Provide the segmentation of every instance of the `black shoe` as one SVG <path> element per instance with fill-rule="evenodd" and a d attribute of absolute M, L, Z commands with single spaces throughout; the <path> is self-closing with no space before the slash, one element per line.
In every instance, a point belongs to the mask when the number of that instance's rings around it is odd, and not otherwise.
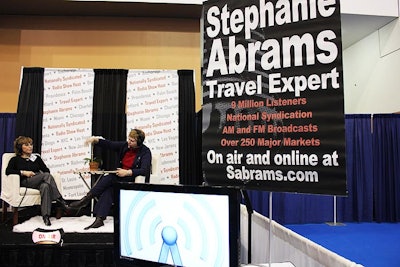
<path fill-rule="evenodd" d="M 51 223 L 48 215 L 44 215 L 43 218 L 44 224 L 47 226 L 51 226 Z"/>
<path fill-rule="evenodd" d="M 104 226 L 103 219 L 104 221 L 104 219 L 100 217 L 96 217 L 96 219 L 91 225 L 84 228 L 84 230 L 87 230 L 91 228 L 100 228 L 98 227 Z"/>
<path fill-rule="evenodd" d="M 67 210 L 69 209 L 68 205 L 65 200 L 61 197 L 55 200 L 57 201 L 55 202 L 59 203 L 63 210 Z"/>
<path fill-rule="evenodd" d="M 75 201 L 71 203 L 70 202 L 69 208 L 81 208 L 87 206 L 90 202 L 92 198 L 92 194 L 89 193 L 81 199 L 77 201 Z"/>

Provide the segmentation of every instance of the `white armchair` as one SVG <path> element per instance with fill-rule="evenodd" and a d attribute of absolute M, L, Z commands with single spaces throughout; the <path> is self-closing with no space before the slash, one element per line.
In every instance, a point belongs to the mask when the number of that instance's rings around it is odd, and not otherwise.
<path fill-rule="evenodd" d="M 160 177 L 160 155 L 158 154 L 152 154 L 151 170 L 150 181 L 149 183 L 155 184 L 159 183 Z M 143 176 L 137 176 L 135 179 L 135 183 L 145 183 L 145 177 Z"/>
<path fill-rule="evenodd" d="M 1 184 L 1 198 L 3 201 L 2 209 L 3 213 L 3 220 L 6 216 L 6 212 L 5 202 L 11 206 L 13 210 L 13 223 L 14 225 L 18 223 L 18 209 L 21 207 L 27 207 L 41 204 L 41 199 L 39 190 L 30 188 L 20 187 L 20 179 L 19 175 L 6 175 L 6 169 L 10 160 L 16 154 L 12 153 L 4 153 L 2 157 Z M 61 181 L 59 173 L 52 173 L 53 176 L 58 188 L 61 189 Z"/>

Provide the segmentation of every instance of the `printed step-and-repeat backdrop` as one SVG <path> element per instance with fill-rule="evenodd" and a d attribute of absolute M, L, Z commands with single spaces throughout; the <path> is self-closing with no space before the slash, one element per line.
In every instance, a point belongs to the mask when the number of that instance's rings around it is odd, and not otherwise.
<path fill-rule="evenodd" d="M 42 157 L 52 172 L 57 172 L 61 174 L 62 184 L 62 194 L 67 199 L 77 199 L 84 195 L 89 190 L 82 178 L 90 185 L 90 175 L 77 173 L 88 171 L 89 168 L 84 159 L 90 157 L 90 146 L 84 146 L 84 141 L 92 135 L 92 118 L 94 71 L 90 69 L 46 69 L 44 79 L 43 133 L 42 140 Z M 178 126 L 178 75 L 176 70 L 129 70 L 127 84 L 127 129 L 138 128 L 144 130 L 146 134 L 145 144 L 151 148 L 153 155 L 159 155 L 160 174 L 154 183 L 160 183 L 175 184 L 179 183 Z"/>
<path fill-rule="evenodd" d="M 177 71 L 142 71 L 130 70 L 128 74 L 127 93 L 127 132 L 134 128 L 142 129 L 146 134 L 146 138 L 145 142 L 152 150 L 153 154 L 157 153 L 161 162 L 160 169 L 162 174 L 155 177 L 151 176 L 151 183 L 165 183 L 169 184 L 174 183 L 179 183 L 179 151 L 178 146 L 179 142 L 178 113 L 178 76 Z"/>

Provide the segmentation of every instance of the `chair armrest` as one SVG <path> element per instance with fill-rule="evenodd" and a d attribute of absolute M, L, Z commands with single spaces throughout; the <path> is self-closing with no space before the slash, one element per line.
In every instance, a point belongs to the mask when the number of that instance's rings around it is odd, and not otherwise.
<path fill-rule="evenodd" d="M 1 198 L 8 203 L 13 203 L 13 198 L 15 198 L 15 196 L 19 196 L 20 192 L 20 176 L 15 174 L 10 174 L 12 175 L 6 175 L 6 176 L 2 178 L 1 191 Z"/>
<path fill-rule="evenodd" d="M 141 176 L 136 176 L 135 179 L 135 183 L 145 183 L 145 176 L 143 176 L 139 175 Z"/>
<path fill-rule="evenodd" d="M 151 174 L 150 177 L 150 183 L 153 184 L 161 184 L 165 183 L 164 180 L 166 180 L 160 177 L 162 176 L 155 174 Z"/>

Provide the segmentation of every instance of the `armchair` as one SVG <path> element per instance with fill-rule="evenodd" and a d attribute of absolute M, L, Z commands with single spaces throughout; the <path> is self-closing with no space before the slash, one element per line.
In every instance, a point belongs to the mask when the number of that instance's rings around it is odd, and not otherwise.
<path fill-rule="evenodd" d="M 19 175 L 6 175 L 6 169 L 8 165 L 9 161 L 16 154 L 12 153 L 4 153 L 2 157 L 1 184 L 1 195 L 0 197 L 3 201 L 2 208 L 3 214 L 2 216 L 4 221 L 6 214 L 6 206 L 4 202 L 8 203 L 12 207 L 13 213 L 13 223 L 14 225 L 18 224 L 18 212 L 19 208 L 24 207 L 28 207 L 41 204 L 41 199 L 39 190 L 30 188 L 20 187 L 20 179 Z M 53 176 L 58 188 L 61 189 L 61 181 L 59 173 L 52 173 Z"/>
<path fill-rule="evenodd" d="M 160 158 L 159 154 L 152 154 L 151 170 L 150 181 L 149 183 L 155 184 L 160 183 Z M 143 176 L 137 176 L 135 179 L 135 183 L 145 183 L 145 177 Z"/>

